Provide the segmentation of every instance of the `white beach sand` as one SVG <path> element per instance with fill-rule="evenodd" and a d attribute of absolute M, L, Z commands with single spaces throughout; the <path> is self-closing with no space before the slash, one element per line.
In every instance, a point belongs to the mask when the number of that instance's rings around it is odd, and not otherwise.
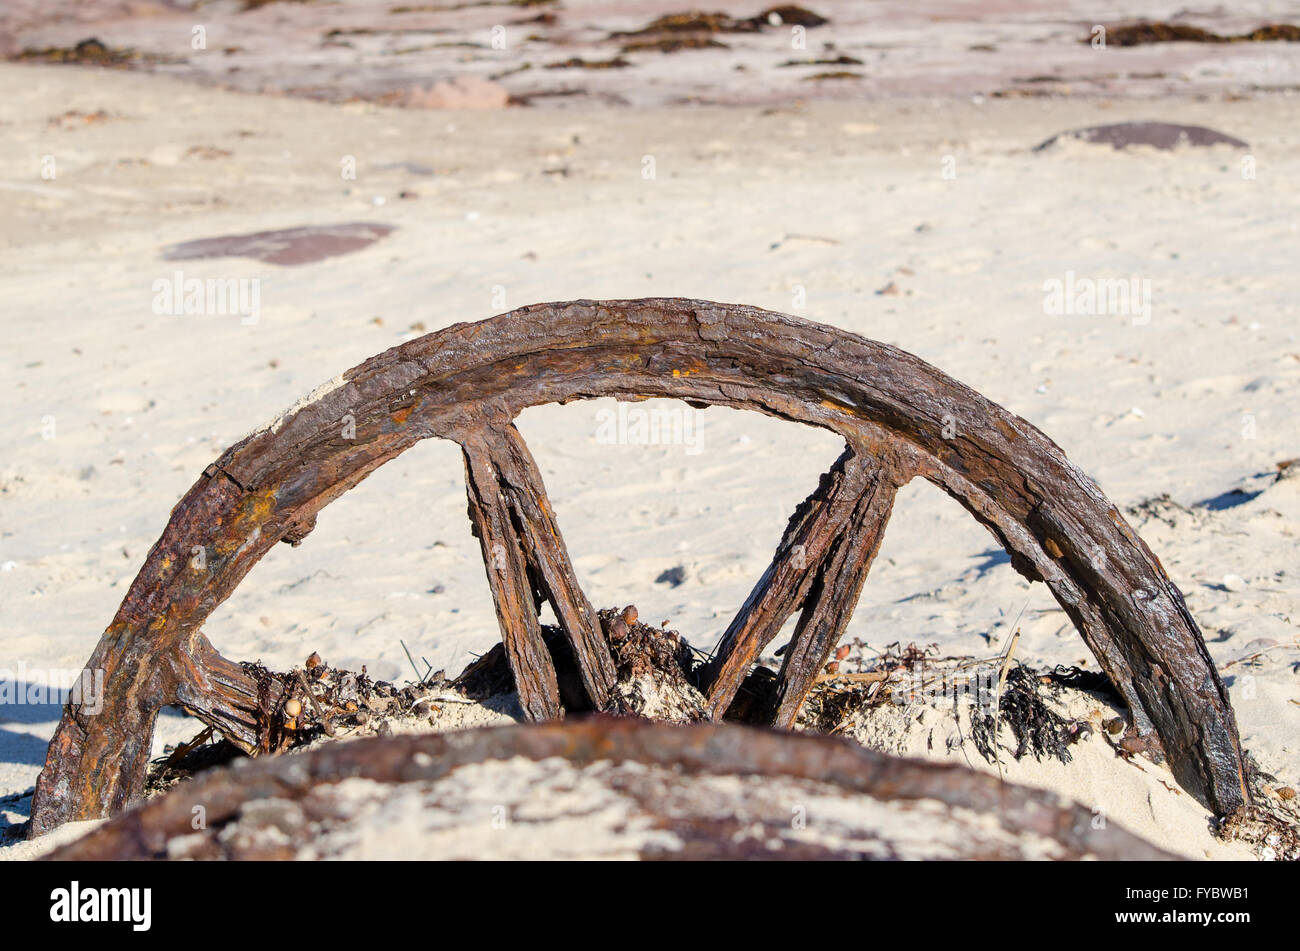
<path fill-rule="evenodd" d="M 1160 518 L 1130 517 L 1183 593 L 1230 688 L 1245 748 L 1284 784 L 1299 780 L 1300 479 L 1275 480 L 1277 463 L 1300 455 L 1295 401 L 1300 393 L 1300 100 L 922 100 L 689 109 L 440 112 L 250 96 L 142 74 L 0 64 L 0 286 L 4 343 L 0 353 L 0 664 L 34 682 L 84 663 L 177 500 L 222 449 L 346 368 L 411 336 L 538 301 L 674 295 L 753 304 L 830 324 L 910 350 L 1042 428 L 1122 509 L 1166 493 L 1177 503 Z M 583 585 L 597 607 L 636 602 L 645 621 L 667 619 L 696 645 L 710 649 L 766 564 L 789 514 L 841 449 L 831 434 L 717 408 L 688 417 L 697 438 L 670 445 L 602 444 L 603 402 L 525 411 L 519 425 L 539 462 Z M 274 549 L 204 627 L 225 655 L 285 669 L 316 649 L 330 662 L 394 680 L 411 675 L 401 644 L 450 674 L 500 639 L 477 547 L 467 524 L 460 452 L 452 443 L 418 445 L 327 509 L 302 547 Z M 874 645 L 936 642 L 945 654 L 995 654 L 1022 608 L 1020 661 L 1097 666 L 1045 587 L 1024 582 L 987 532 L 933 487 L 917 482 L 904 490 L 848 634 Z M 1159 766 L 1122 762 L 1097 738 L 1070 764 L 1003 763 L 1009 779 L 1058 790 L 1167 849 L 1198 858 L 1250 857 L 1210 837 L 1207 814 Z M 346 221 L 385 222 L 397 230 L 365 250 L 296 268 L 243 259 L 163 262 L 163 246 L 204 237 Z M 1254 178 L 1231 148 L 1114 151 L 1078 143 L 1035 154 L 1031 147 L 1063 129 L 1140 118 L 1208 125 L 1249 142 Z M 51 704 L 0 707 L 0 828 L 20 822 L 60 711 Z M 153 283 L 185 277 L 260 280 L 260 317 L 155 315 Z M 1075 278 L 1150 280 L 1150 317 L 1045 314 L 1044 281 Z M 156 743 L 189 738 L 194 722 L 164 715 Z M 685 581 L 675 587 L 654 579 L 680 565 Z M 354 157 L 356 180 L 339 172 Z"/>

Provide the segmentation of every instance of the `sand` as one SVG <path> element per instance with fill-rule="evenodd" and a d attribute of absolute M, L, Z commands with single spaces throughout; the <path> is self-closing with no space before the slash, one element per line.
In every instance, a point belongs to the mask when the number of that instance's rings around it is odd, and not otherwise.
<path fill-rule="evenodd" d="M 83 664 L 177 500 L 223 448 L 362 359 L 421 333 L 540 300 L 677 295 L 753 304 L 836 325 L 914 352 L 1039 426 L 1123 508 L 1170 495 L 1131 518 L 1184 593 L 1230 688 L 1245 747 L 1282 784 L 1300 780 L 1296 546 L 1300 480 L 1276 481 L 1277 463 L 1300 455 L 1294 411 L 1300 376 L 1297 272 L 1300 105 L 1294 97 L 1189 99 L 928 98 L 631 110 L 602 106 L 450 112 L 252 96 L 151 74 L 0 64 L 0 135 L 0 288 L 4 292 L 0 485 L 0 666 L 39 684 Z M 841 449 L 829 434 L 718 408 L 692 415 L 677 443 L 640 445 L 610 403 L 526 410 L 519 424 L 541 467 L 583 586 L 597 607 L 636 602 L 645 621 L 668 619 L 695 644 L 710 648 L 765 566 L 787 516 Z M 274 549 L 204 627 L 223 654 L 287 669 L 315 649 L 331 663 L 390 679 L 411 676 L 402 647 L 453 673 L 499 639 L 476 542 L 469 534 L 459 450 L 433 443 L 416 447 L 327 509 L 302 547 Z M 1019 660 L 1097 666 L 1050 594 L 1016 575 L 992 537 L 935 489 L 920 483 L 905 488 L 847 636 L 873 644 L 934 643 L 946 654 L 995 654 L 1023 608 Z M 1127 764 L 1101 746 L 1069 766 L 1023 763 L 1007 775 L 1084 802 L 1164 848 L 1200 859 L 1249 856 L 1210 837 L 1207 815 L 1156 766 Z M 380 222 L 394 231 L 354 253 L 293 267 L 240 258 L 164 261 L 165 247 L 208 237 L 352 222 Z M 41 702 L 0 707 L 0 831 L 21 822 L 59 707 Z M 1062 130 L 1132 118 L 1207 125 L 1250 143 L 1248 156 L 1230 148 L 1120 151 L 1074 142 L 1036 153 L 1031 148 Z M 259 281 L 259 313 L 157 314 L 155 285 L 180 273 L 186 278 Z M 1149 285 L 1149 313 L 1051 314 L 1046 282 L 1114 277 Z M 162 716 L 157 748 L 198 732 L 191 720 Z"/>
<path fill-rule="evenodd" d="M 424 107 L 498 108 L 510 101 L 546 108 L 586 110 L 593 106 L 657 107 L 690 104 L 773 105 L 803 100 L 970 95 L 993 97 L 1103 96 L 1135 100 L 1199 94 L 1247 96 L 1300 89 L 1300 59 L 1280 43 L 1189 43 L 1123 46 L 1118 28 L 1142 20 L 1166 22 L 1234 36 L 1274 23 L 1295 24 L 1295 5 L 1287 0 L 1239 0 L 1230 5 L 1190 10 L 1168 0 L 1129 0 L 1120 8 L 1100 8 L 1083 0 L 871 0 L 828 0 L 804 5 L 828 23 L 734 23 L 690 48 L 664 53 L 654 44 L 665 36 L 643 32 L 659 17 L 701 9 L 745 22 L 778 5 L 757 0 L 718 0 L 697 6 L 668 0 L 579 0 L 523 6 L 499 2 L 396 3 L 391 0 L 250 5 L 241 0 L 16 0 L 0 12 L 0 49 L 30 56 L 97 38 L 106 54 L 152 72 L 248 92 L 290 95 L 339 102 L 357 99 Z M 1111 31 L 1104 47 L 1099 27 Z"/>

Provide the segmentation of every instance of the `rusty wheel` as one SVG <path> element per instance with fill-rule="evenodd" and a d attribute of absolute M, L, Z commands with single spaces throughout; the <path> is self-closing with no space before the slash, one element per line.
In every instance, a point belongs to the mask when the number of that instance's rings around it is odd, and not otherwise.
<path fill-rule="evenodd" d="M 594 611 L 577 582 L 535 462 L 512 421 L 525 407 L 588 398 L 675 398 L 760 412 L 832 430 L 844 438 L 846 450 L 791 518 L 774 558 L 729 627 L 705 675 L 710 714 L 722 717 L 755 657 L 796 611 L 801 612 L 779 676 L 774 724 L 788 727 L 848 620 L 882 537 L 897 489 L 918 475 L 942 487 L 998 538 L 1020 574 L 1048 585 L 1130 707 L 1137 730 L 1166 754 L 1179 783 L 1219 814 L 1229 813 L 1247 800 L 1240 743 L 1228 696 L 1180 592 L 1120 513 L 1052 441 L 1027 422 L 906 352 L 840 330 L 752 307 L 679 299 L 538 304 L 476 323 L 455 325 L 378 354 L 319 390 L 268 426 L 225 451 L 180 501 L 86 667 L 104 672 L 102 709 L 95 715 L 70 702 L 51 744 L 33 801 L 31 833 L 116 811 L 141 795 L 155 716 L 163 705 L 178 704 L 246 750 L 259 751 L 259 725 L 277 701 L 273 688 L 215 650 L 200 631 L 204 621 L 276 541 L 301 541 L 321 508 L 422 438 L 453 438 L 464 449 L 470 518 L 481 546 L 506 648 L 526 716 L 537 721 L 562 716 L 555 670 L 542 638 L 537 607 L 548 600 L 569 642 L 593 708 L 607 709 L 615 671 Z"/>
<path fill-rule="evenodd" d="M 1064 803 L 1051 793 L 1019 786 L 954 765 L 919 762 L 868 750 L 851 741 L 723 724 L 670 725 L 627 718 L 589 717 L 563 722 L 355 740 L 208 771 L 99 827 L 50 856 L 50 860 L 231 859 L 351 859 L 351 844 L 364 842 L 367 857 L 402 858 L 638 857 L 652 859 L 1054 859 L 1155 860 L 1175 858 L 1111 823 L 1099 828 L 1086 807 Z M 520 835 L 473 836 L 455 845 L 433 829 L 470 829 L 520 813 L 527 818 L 494 827 L 513 829 Z M 582 827 L 583 836 L 568 836 L 557 857 L 554 841 L 539 849 L 538 834 L 559 824 Z M 340 781 L 367 780 L 366 809 L 337 791 Z M 793 803 L 813 804 L 809 836 L 791 819 Z M 455 790 L 475 783 L 497 800 L 490 807 Z M 581 784 L 589 796 L 548 796 L 548 790 Z M 365 815 L 382 816 L 381 828 L 361 829 Z M 400 821 L 403 810 L 420 815 L 413 827 Z M 195 807 L 202 807 L 203 829 L 194 829 Z M 502 768 L 517 777 L 501 788 Z M 496 765 L 488 780 L 475 766 Z M 593 793 L 602 804 L 593 814 L 588 799 Z M 718 776 L 732 781 L 721 787 L 709 781 Z"/>

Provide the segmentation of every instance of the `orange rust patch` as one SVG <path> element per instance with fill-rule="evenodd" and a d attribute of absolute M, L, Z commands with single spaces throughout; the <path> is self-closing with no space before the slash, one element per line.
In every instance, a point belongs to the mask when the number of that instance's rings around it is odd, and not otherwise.
<path fill-rule="evenodd" d="M 684 361 L 683 366 L 673 369 L 672 372 L 673 377 L 689 376 L 695 374 L 707 371 L 709 367 L 707 362 L 689 358 Z"/>
<path fill-rule="evenodd" d="M 271 519 L 277 509 L 276 489 L 272 488 L 248 493 L 239 502 L 227 527 L 222 526 L 217 536 L 213 540 L 210 555 L 224 558 L 240 550 L 253 535 L 254 531 L 259 530 Z"/>
<path fill-rule="evenodd" d="M 855 416 L 856 414 L 853 408 L 845 404 L 829 399 L 824 398 L 819 401 L 820 405 L 826 408 L 843 413 L 850 416 Z"/>
<path fill-rule="evenodd" d="M 412 406 L 406 407 L 395 412 L 390 417 L 396 425 L 400 426 L 404 424 L 414 408 L 414 403 Z"/>
<path fill-rule="evenodd" d="M 234 525 L 242 527 L 243 523 L 251 522 L 259 524 L 265 521 L 276 508 L 276 488 L 270 488 L 247 493 L 240 501 L 235 513 Z"/>
<path fill-rule="evenodd" d="M 999 418 L 995 418 L 995 424 L 1000 433 L 1010 441 L 1014 441 L 1020 438 L 1018 432 L 1008 423 L 1004 420 Z"/>

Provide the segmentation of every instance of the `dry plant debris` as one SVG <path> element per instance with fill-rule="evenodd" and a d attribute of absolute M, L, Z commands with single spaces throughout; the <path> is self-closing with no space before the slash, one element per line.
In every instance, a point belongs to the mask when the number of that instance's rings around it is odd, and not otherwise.
<path fill-rule="evenodd" d="M 1246 33 L 1233 35 L 1220 34 L 1187 24 L 1177 24 L 1159 21 L 1144 21 L 1135 23 L 1105 26 L 1105 39 L 1107 44 L 1121 47 L 1174 42 L 1225 43 L 1282 41 L 1287 42 L 1300 42 L 1300 26 L 1289 24 L 1266 24 Z M 1091 35 L 1082 42 L 1091 43 L 1093 39 Z"/>

